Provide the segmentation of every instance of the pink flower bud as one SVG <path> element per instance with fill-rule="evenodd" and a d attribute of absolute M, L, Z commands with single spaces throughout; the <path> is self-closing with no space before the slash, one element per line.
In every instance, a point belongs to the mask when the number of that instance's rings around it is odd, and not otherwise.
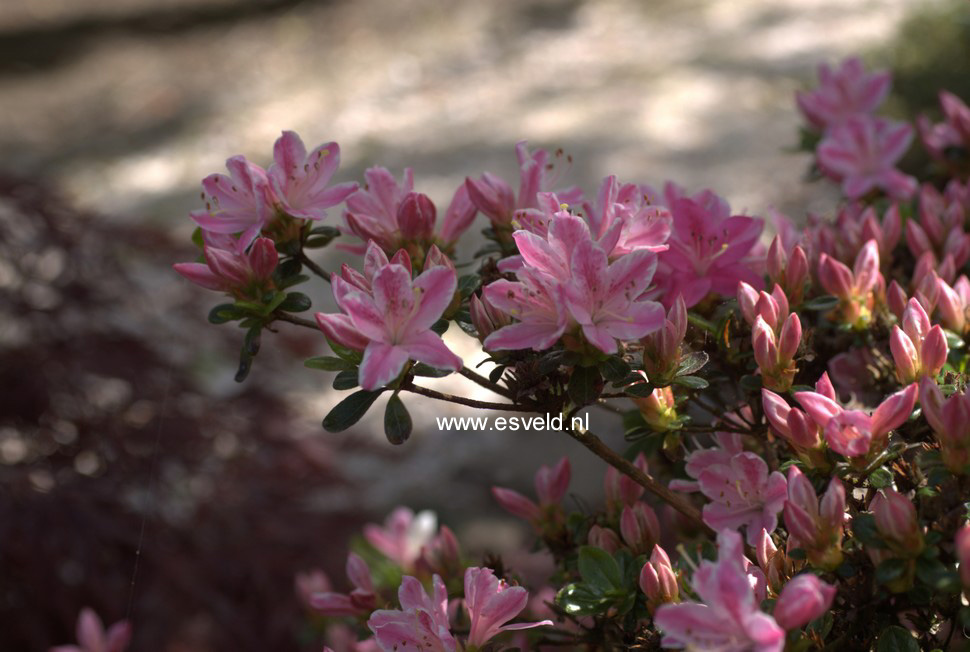
<path fill-rule="evenodd" d="M 847 266 L 823 253 L 819 260 L 818 270 L 819 282 L 828 293 L 845 300 L 852 299 L 853 283 L 852 273 Z"/>
<path fill-rule="evenodd" d="M 588 544 L 602 549 L 612 554 L 621 549 L 623 545 L 619 537 L 614 530 L 602 527 L 598 525 L 593 525 L 588 532 Z"/>
<path fill-rule="evenodd" d="M 776 433 L 787 439 L 791 438 L 787 420 L 791 408 L 787 402 L 779 395 L 769 390 L 762 388 L 762 397 L 763 409 L 767 420 Z"/>
<path fill-rule="evenodd" d="M 771 537 L 763 527 L 759 534 L 755 548 L 756 558 L 760 567 L 764 572 L 768 567 L 772 558 L 778 550 Z"/>
<path fill-rule="evenodd" d="M 906 306 L 907 300 L 906 294 L 896 281 L 892 280 L 889 285 L 887 292 L 887 303 L 890 310 L 900 321 Z"/>
<path fill-rule="evenodd" d="M 914 257 L 918 258 L 924 254 L 933 250 L 933 246 L 927 234 L 915 220 L 910 219 L 906 221 L 905 234 L 907 244 Z"/>
<path fill-rule="evenodd" d="M 917 519 L 916 509 L 910 500 L 895 490 L 888 488 L 880 491 L 871 501 L 870 509 L 874 515 L 877 528 L 899 551 L 907 554 L 916 555 L 923 549 L 923 543 L 922 532 Z"/>
<path fill-rule="evenodd" d="M 910 383 L 917 379 L 920 369 L 920 362 L 917 350 L 909 336 L 898 326 L 893 326 L 890 338 L 890 348 L 895 364 L 897 377 L 901 383 L 906 384 Z"/>
<path fill-rule="evenodd" d="M 938 298 L 937 305 L 939 309 L 942 324 L 948 329 L 958 334 L 963 334 L 967 325 L 967 307 L 957 292 L 941 279 L 938 279 Z"/>
<path fill-rule="evenodd" d="M 763 373 L 769 370 L 773 370 L 778 361 L 778 352 L 774 333 L 769 324 L 759 315 L 757 315 L 753 326 L 752 335 L 752 341 L 755 360 Z"/>
<path fill-rule="evenodd" d="M 795 446 L 804 450 L 815 449 L 821 445 L 821 440 L 817 424 L 804 412 L 794 407 L 789 413 L 787 417 L 787 423 L 790 435 L 790 440 Z"/>
<path fill-rule="evenodd" d="M 787 264 L 787 256 L 779 235 L 776 235 L 772 240 L 767 253 L 766 261 L 766 267 L 769 275 L 774 281 L 779 282 L 785 273 Z"/>
<path fill-rule="evenodd" d="M 479 339 L 483 341 L 493 332 L 511 323 L 510 317 L 495 307 L 487 298 L 484 293 L 480 298 L 477 294 L 472 294 L 469 304 L 471 319 L 477 330 Z"/>
<path fill-rule="evenodd" d="M 784 364 L 792 360 L 796 353 L 800 344 L 802 335 L 802 330 L 800 320 L 797 313 L 791 313 L 785 322 L 781 332 L 778 348 L 779 361 Z"/>
<path fill-rule="evenodd" d="M 558 505 L 568 489 L 571 475 L 571 468 L 568 458 L 564 457 L 552 468 L 544 465 L 539 468 L 535 475 L 535 482 L 536 492 L 541 506 Z"/>
<path fill-rule="evenodd" d="M 846 500 L 846 496 L 844 487 L 841 481 L 837 477 L 833 477 L 830 481 L 829 485 L 820 502 L 820 516 L 823 522 L 824 526 L 833 531 L 841 532 L 845 516 Z"/>
<path fill-rule="evenodd" d="M 677 578 L 666 552 L 659 545 L 655 545 L 649 561 L 645 563 L 640 575 L 639 585 L 641 589 L 648 598 L 648 607 L 651 613 L 661 604 L 679 601 L 679 590 Z"/>
<path fill-rule="evenodd" d="M 909 418 L 918 397 L 918 386 L 914 383 L 904 389 L 892 394 L 880 404 L 872 415 L 871 426 L 873 437 L 880 437 L 902 424 Z"/>
<path fill-rule="evenodd" d="M 296 593 L 301 602 L 305 607 L 310 608 L 310 603 L 312 594 L 328 592 L 333 589 L 325 572 L 319 569 L 313 569 L 309 571 L 297 573 L 294 578 L 294 582 Z"/>
<path fill-rule="evenodd" d="M 929 331 L 923 341 L 921 351 L 921 374 L 933 377 L 939 374 L 946 362 L 948 351 L 948 347 L 945 335 L 942 329 L 939 325 L 935 325 Z"/>
<path fill-rule="evenodd" d="M 454 263 L 451 258 L 442 252 L 436 245 L 432 244 L 425 255 L 425 260 L 423 269 L 430 269 L 433 267 L 439 266 L 446 267 L 454 271 L 456 269 Z"/>
<path fill-rule="evenodd" d="M 635 554 L 640 554 L 652 549 L 659 539 L 660 528 L 659 521 L 654 510 L 644 502 L 638 502 L 632 507 L 628 505 L 623 508 L 620 521 L 620 529 L 623 541 Z"/>
<path fill-rule="evenodd" d="M 761 316 L 773 331 L 777 331 L 779 324 L 779 319 L 781 318 L 780 311 L 778 304 L 772 296 L 763 291 L 761 291 L 755 306 L 756 315 Z"/>
<path fill-rule="evenodd" d="M 801 246 L 795 246 L 791 255 L 785 277 L 785 289 L 791 302 L 796 305 L 801 302 L 802 294 L 805 283 L 809 280 L 809 268 L 807 256 L 804 250 Z"/>
<path fill-rule="evenodd" d="M 608 511 L 612 513 L 621 506 L 631 506 L 637 503 L 645 489 L 635 481 L 622 473 L 614 467 L 610 466 L 607 470 L 604 479 L 604 491 L 607 503 Z M 645 455 L 641 451 L 634 461 L 634 465 L 645 473 L 649 472 Z"/>
<path fill-rule="evenodd" d="M 790 580 L 784 587 L 775 606 L 773 617 L 780 626 L 787 630 L 791 630 L 800 628 L 825 614 L 830 608 L 836 593 L 836 587 L 822 582 L 816 575 L 809 573 L 803 573 Z"/>
<path fill-rule="evenodd" d="M 270 279 L 278 264 L 278 254 L 274 242 L 268 238 L 257 238 L 254 242 L 249 254 L 249 260 L 255 281 L 265 281 Z"/>
<path fill-rule="evenodd" d="M 756 305 L 759 299 L 759 293 L 750 285 L 741 280 L 738 285 L 737 298 L 743 317 L 748 324 L 753 326 L 757 312 Z"/>
<path fill-rule="evenodd" d="M 410 241 L 426 241 L 432 237 L 436 218 L 436 209 L 433 203 L 427 195 L 411 191 L 407 194 L 401 202 L 397 212 L 397 220 L 403 239 Z"/>
<path fill-rule="evenodd" d="M 541 512 L 537 504 L 520 493 L 513 490 L 497 487 L 492 487 L 492 493 L 494 497 L 505 510 L 513 514 L 531 522 L 537 522 L 541 520 Z"/>

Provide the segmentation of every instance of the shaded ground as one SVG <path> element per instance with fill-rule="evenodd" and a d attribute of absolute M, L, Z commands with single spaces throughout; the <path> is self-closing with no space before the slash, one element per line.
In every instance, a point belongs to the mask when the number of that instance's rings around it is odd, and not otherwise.
<path fill-rule="evenodd" d="M 604 174 L 657 183 L 670 177 L 691 188 L 714 187 L 738 209 L 757 214 L 773 204 L 794 213 L 830 207 L 832 196 L 800 182 L 806 160 L 781 151 L 796 140 L 792 92 L 810 80 L 817 62 L 860 50 L 887 38 L 902 17 L 904 0 L 669 1 L 510 1 L 441 3 L 430 0 L 301 2 L 286 0 L 95 1 L 27 0 L 0 5 L 0 165 L 8 170 L 0 180 L 0 597 L 0 649 L 35 649 L 70 641 L 77 609 L 91 604 L 110 621 L 132 612 L 138 650 L 295 650 L 301 615 L 290 588 L 294 571 L 319 564 L 339 576 L 348 533 L 400 502 L 436 509 L 484 548 L 507 546 L 523 534 L 504 525 L 488 498 L 488 484 L 528 487 L 534 467 L 568 453 L 574 460 L 575 492 L 594 499 L 604 467 L 554 436 L 439 432 L 433 417 L 461 412 L 424 402 L 409 403 L 417 430 L 406 447 L 392 449 L 382 439 L 379 410 L 342 436 L 324 435 L 318 421 L 339 399 L 326 374 L 304 369 L 298 360 L 326 352 L 321 336 L 287 329 L 267 340 L 246 385 L 232 383 L 240 332 L 204 324 L 204 315 L 219 299 L 180 280 L 169 270 L 172 262 L 192 258 L 186 213 L 197 206 L 198 181 L 238 152 L 265 164 L 280 129 L 296 128 L 309 143 L 338 140 L 344 153 L 341 180 L 358 178 L 367 165 L 414 166 L 419 187 L 443 201 L 463 178 L 486 169 L 514 178 L 513 143 L 522 138 L 547 147 L 564 146 L 576 161 L 568 179 L 592 190 Z M 444 379 L 449 391 L 492 399 L 463 380 Z M 468 357 L 477 353 L 468 340 L 449 332 L 449 344 Z M 325 287 L 310 290 L 317 306 L 327 306 Z M 134 592 L 130 586 L 140 540 L 142 547 Z M 619 442 L 605 421 L 596 428 Z"/>

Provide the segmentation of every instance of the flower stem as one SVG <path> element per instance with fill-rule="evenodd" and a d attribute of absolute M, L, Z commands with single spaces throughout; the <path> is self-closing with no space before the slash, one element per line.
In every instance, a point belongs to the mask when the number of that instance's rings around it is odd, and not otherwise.
<path fill-rule="evenodd" d="M 400 389 L 435 399 L 478 408 L 502 411 L 515 412 L 539 412 L 535 407 L 522 406 L 512 403 L 496 403 L 476 400 L 444 393 L 424 387 L 413 384 L 413 381 L 407 381 Z"/>
<path fill-rule="evenodd" d="M 582 427 L 566 430 L 566 433 L 606 462 L 641 485 L 648 491 L 673 507 L 701 528 L 712 533 L 710 528 L 703 522 L 700 511 L 683 496 L 672 491 L 614 451 L 594 434 Z"/>
<path fill-rule="evenodd" d="M 476 383 L 476 384 L 504 397 L 511 399 L 512 396 L 509 390 L 491 381 L 468 368 L 463 366 L 459 371 L 461 375 Z"/>
<path fill-rule="evenodd" d="M 314 274 L 331 284 L 331 274 L 322 267 L 310 259 L 306 254 L 301 251 L 298 257 L 300 263 L 310 269 Z"/>

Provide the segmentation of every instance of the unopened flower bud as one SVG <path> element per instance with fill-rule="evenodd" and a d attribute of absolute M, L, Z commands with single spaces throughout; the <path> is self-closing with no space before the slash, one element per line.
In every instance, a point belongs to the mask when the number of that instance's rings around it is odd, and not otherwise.
<path fill-rule="evenodd" d="M 638 502 L 632 507 L 628 505 L 623 508 L 620 521 L 620 530 L 624 542 L 635 554 L 640 554 L 652 549 L 659 539 L 660 528 L 659 521 L 654 510 L 644 502 Z"/>
<path fill-rule="evenodd" d="M 773 616 L 778 624 L 786 630 L 791 630 L 800 628 L 825 614 L 830 608 L 836 593 L 836 587 L 823 582 L 815 575 L 810 573 L 804 573 L 795 577 L 786 584 L 782 590 L 774 609 Z"/>

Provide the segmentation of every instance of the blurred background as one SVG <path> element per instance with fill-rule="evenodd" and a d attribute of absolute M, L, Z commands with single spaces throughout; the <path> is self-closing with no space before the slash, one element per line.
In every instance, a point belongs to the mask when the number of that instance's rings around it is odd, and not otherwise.
<path fill-rule="evenodd" d="M 304 369 L 301 359 L 328 353 L 323 335 L 293 327 L 264 335 L 263 348 L 246 383 L 233 382 L 242 331 L 206 324 L 206 313 L 220 298 L 177 277 L 170 264 L 194 259 L 188 211 L 199 207 L 200 180 L 237 153 L 266 166 L 281 129 L 296 129 L 309 147 L 336 139 L 343 154 L 337 181 L 359 180 L 367 166 L 414 167 L 417 188 L 443 204 L 464 178 L 488 171 L 516 180 L 515 142 L 566 150 L 574 162 L 563 180 L 593 192 L 604 175 L 657 184 L 670 178 L 694 191 L 709 186 L 729 200 L 735 212 L 762 215 L 772 207 L 796 217 L 832 209 L 836 195 L 823 183 L 804 183 L 809 158 L 792 152 L 799 141 L 793 91 L 813 85 L 816 65 L 860 52 L 871 65 L 896 68 L 898 83 L 888 111 L 904 115 L 935 106 L 935 88 L 970 79 L 969 4 L 962 0 L 451 0 L 5 0 L 0 5 L 0 650 L 40 650 L 71 641 L 79 608 L 91 605 L 110 623 L 127 616 L 135 625 L 134 651 L 317 650 L 300 635 L 304 614 L 293 592 L 294 572 L 320 566 L 341 584 L 348 539 L 367 521 L 380 521 L 397 503 L 434 510 L 457 531 L 471 557 L 528 543 L 528 534 L 493 505 L 487 488 L 494 483 L 529 492 L 534 468 L 568 454 L 574 461 L 573 492 L 595 501 L 605 467 L 554 433 L 440 433 L 434 416 L 470 413 L 421 400 L 409 401 L 416 433 L 403 447 L 384 441 L 378 408 L 348 433 L 326 434 L 319 421 L 341 398 L 326 373 Z M 451 329 L 447 342 L 473 364 L 482 357 L 474 342 Z M 454 392 L 494 399 L 475 386 L 450 378 L 435 382 Z M 593 428 L 619 448 L 623 443 L 616 423 L 599 419 Z M 327 287 L 318 282 L 307 289 L 317 310 L 332 307 Z M 328 252 L 321 260 L 331 270 L 342 260 Z"/>

